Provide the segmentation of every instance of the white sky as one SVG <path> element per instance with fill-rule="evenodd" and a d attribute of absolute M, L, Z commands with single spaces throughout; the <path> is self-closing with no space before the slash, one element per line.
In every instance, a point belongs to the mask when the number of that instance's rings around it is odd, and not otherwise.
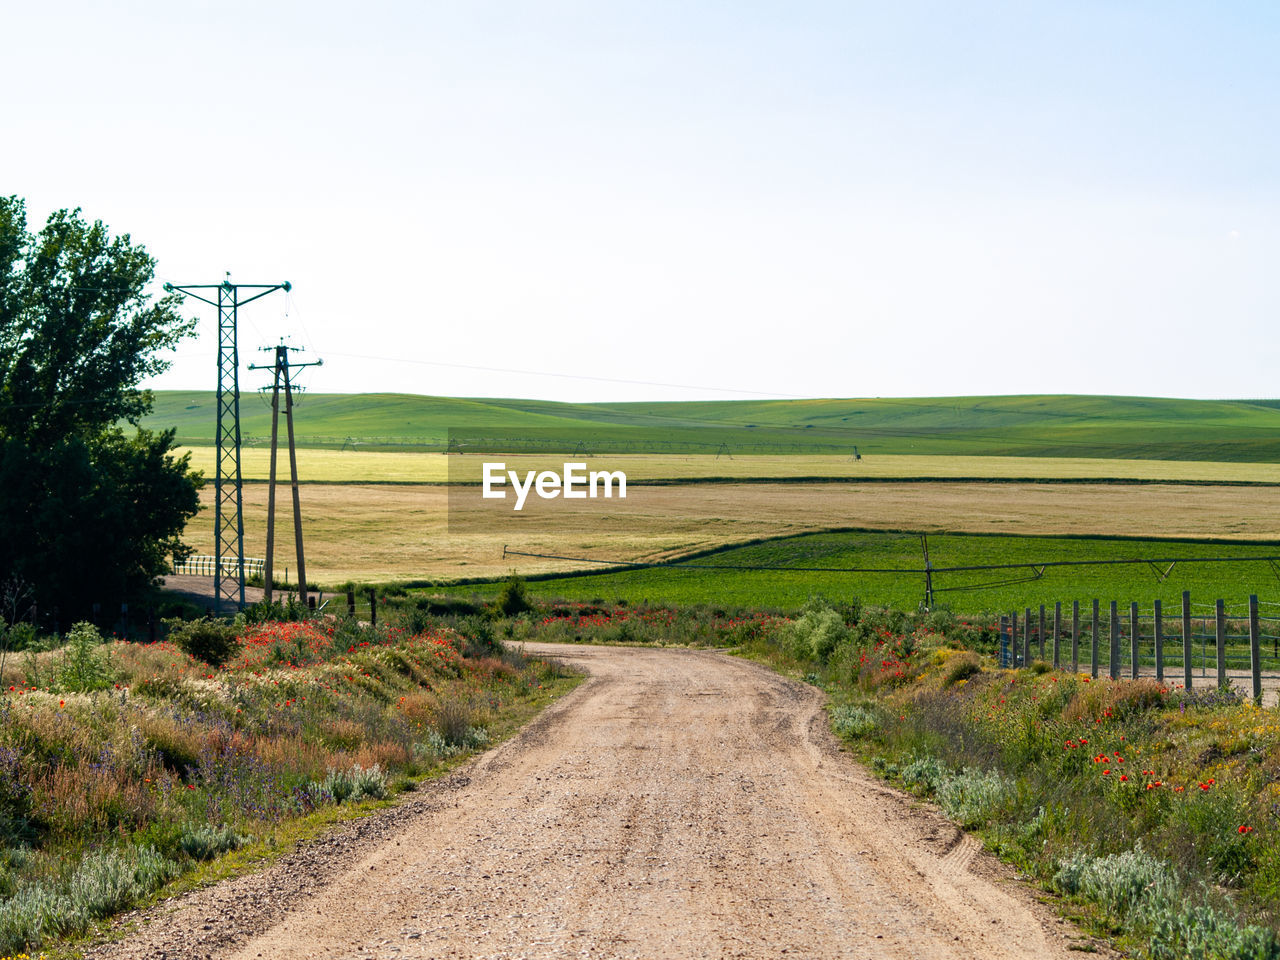
<path fill-rule="evenodd" d="M 27 198 L 33 227 L 56 207 L 73 206 L 146 244 L 171 282 L 294 283 L 291 299 L 276 294 L 242 311 L 241 357 L 287 333 L 325 358 L 310 388 L 586 400 L 728 398 L 764 394 L 815 396 L 931 395 L 1054 392 L 1253 397 L 1280 395 L 1275 335 L 1280 255 L 1280 7 L 1270 2 L 744 2 L 166 2 L 12 4 L 4 13 L 2 191 Z M 215 311 L 196 304 L 202 330 L 154 387 L 213 388 Z M 429 365 L 425 361 L 604 378 L 585 380 Z"/>

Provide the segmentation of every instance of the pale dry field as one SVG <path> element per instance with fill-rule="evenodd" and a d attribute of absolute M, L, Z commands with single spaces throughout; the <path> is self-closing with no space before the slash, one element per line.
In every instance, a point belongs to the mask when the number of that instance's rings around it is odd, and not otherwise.
<path fill-rule="evenodd" d="M 733 456 L 612 455 L 591 457 L 589 451 L 579 456 L 514 455 L 462 456 L 420 452 L 371 452 L 305 448 L 298 451 L 299 475 L 304 481 L 329 482 L 410 483 L 479 482 L 482 461 L 504 461 L 509 469 L 561 469 L 564 461 L 588 461 L 593 469 L 621 469 L 633 480 L 720 478 L 741 479 L 814 477 L 855 479 L 954 479 L 1166 480 L 1179 482 L 1280 483 L 1280 464 L 1071 458 L 879 455 L 852 462 L 848 456 L 810 455 Z M 266 479 L 269 474 L 269 449 L 247 446 L 241 453 L 244 479 Z M 213 476 L 214 447 L 190 447 L 193 466 Z M 288 453 L 282 450 L 278 464 L 278 477 L 288 477 Z"/>
<path fill-rule="evenodd" d="M 1120 535 L 1173 538 L 1220 537 L 1244 541 L 1280 539 L 1280 497 L 1269 487 L 1100 484 L 883 482 L 871 484 L 806 483 L 631 486 L 627 500 L 581 502 L 571 511 L 562 500 L 528 506 L 525 514 L 497 513 L 494 500 L 483 510 L 478 487 L 454 488 L 458 508 L 450 518 L 447 487 L 438 485 L 302 485 L 302 499 L 309 579 L 325 585 L 347 580 L 440 579 L 576 569 L 583 563 L 502 557 L 503 545 L 526 552 L 589 556 L 612 560 L 652 560 L 756 538 L 773 537 L 836 527 L 1020 534 Z M 245 486 L 246 554 L 262 557 L 265 545 L 266 485 Z M 277 491 L 277 569 L 296 571 L 288 486 Z M 202 494 L 206 509 L 189 525 L 186 539 L 201 553 L 212 553 L 212 484 Z"/>

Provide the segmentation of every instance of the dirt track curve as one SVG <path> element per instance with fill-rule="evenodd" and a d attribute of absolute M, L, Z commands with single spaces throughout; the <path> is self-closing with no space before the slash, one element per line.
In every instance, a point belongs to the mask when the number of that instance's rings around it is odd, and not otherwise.
<path fill-rule="evenodd" d="M 701 651 L 531 645 L 531 653 L 554 655 L 589 671 L 590 679 L 511 740 L 445 781 L 426 786 L 405 805 L 296 853 L 261 874 L 232 880 L 151 911 L 133 937 L 90 953 L 102 958 L 469 958 L 638 957 L 1056 958 L 1088 943 L 947 821 L 871 778 L 842 755 L 826 729 L 819 692 L 723 654 Z"/>

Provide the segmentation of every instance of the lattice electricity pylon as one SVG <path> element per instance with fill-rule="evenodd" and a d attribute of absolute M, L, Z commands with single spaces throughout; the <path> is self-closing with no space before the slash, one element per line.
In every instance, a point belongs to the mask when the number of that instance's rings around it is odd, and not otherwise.
<path fill-rule="evenodd" d="M 238 307 L 278 290 L 291 291 L 291 283 L 268 285 L 230 283 L 229 272 L 223 283 L 203 285 L 163 285 L 167 292 L 181 292 L 218 308 L 218 325 L 217 448 L 215 478 L 215 522 L 214 605 L 220 613 L 224 602 L 229 600 L 239 610 L 245 606 L 245 580 L 243 536 L 240 408 L 238 378 L 239 366 L 237 336 Z M 217 301 L 193 291 L 217 289 Z M 227 559 L 232 561 L 233 576 L 225 576 L 224 563 Z M 240 290 L 260 290 L 244 299 L 240 298 Z"/>

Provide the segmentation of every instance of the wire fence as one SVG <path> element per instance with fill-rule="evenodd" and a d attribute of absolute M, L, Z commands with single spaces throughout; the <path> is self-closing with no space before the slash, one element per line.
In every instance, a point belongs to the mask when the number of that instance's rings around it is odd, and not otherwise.
<path fill-rule="evenodd" d="M 1229 686 L 1232 677 L 1250 679 L 1254 699 L 1261 701 L 1263 679 L 1280 679 L 1280 604 L 1266 603 L 1273 613 L 1264 615 L 1258 598 L 1252 595 L 1247 603 L 1230 605 L 1220 599 L 1211 604 L 1193 603 L 1189 592 L 1183 591 L 1181 609 L 1166 611 L 1159 600 L 1144 608 L 1136 600 L 1125 606 L 1111 600 L 1105 607 L 1095 598 L 1083 609 L 1079 601 L 1072 601 L 1068 612 L 1059 601 L 1050 610 L 1044 605 L 1001 616 L 998 627 L 1000 665 L 1018 668 L 1039 660 L 1058 668 L 1115 678 L 1149 676 L 1164 682 L 1181 682 L 1188 690 L 1198 685 Z"/>

